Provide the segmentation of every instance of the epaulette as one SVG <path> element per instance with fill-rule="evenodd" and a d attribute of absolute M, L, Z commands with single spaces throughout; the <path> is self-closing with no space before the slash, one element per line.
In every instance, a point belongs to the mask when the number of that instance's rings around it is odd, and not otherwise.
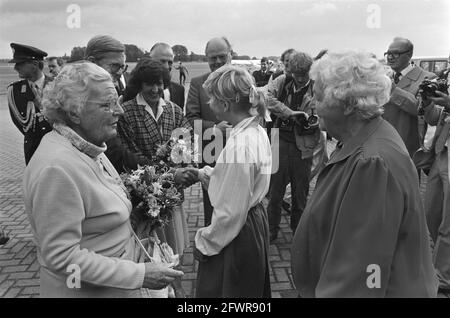
<path fill-rule="evenodd" d="M 19 80 L 18 80 L 10 83 L 7 87 L 20 83 L 25 82 L 23 81 L 27 81 L 23 79 Z"/>

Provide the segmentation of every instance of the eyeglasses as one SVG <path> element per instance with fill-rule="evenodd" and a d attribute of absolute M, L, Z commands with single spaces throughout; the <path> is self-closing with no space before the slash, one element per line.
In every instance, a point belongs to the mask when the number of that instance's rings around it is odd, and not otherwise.
<path fill-rule="evenodd" d="M 109 65 L 111 68 L 111 70 L 116 72 L 120 70 L 124 70 L 122 71 L 125 72 L 127 70 L 128 66 L 127 64 L 113 63 L 109 64 Z"/>
<path fill-rule="evenodd" d="M 120 106 L 118 98 L 114 98 L 109 101 L 102 102 L 102 101 L 89 100 L 85 101 L 94 104 L 100 105 L 100 108 L 104 110 L 106 112 L 110 112 L 114 113 L 121 112 L 121 106 Z"/>
<path fill-rule="evenodd" d="M 392 57 L 396 59 L 401 55 L 407 53 L 411 51 L 409 50 L 401 52 L 391 52 L 389 51 L 384 53 L 384 56 L 387 57 L 391 56 Z"/>

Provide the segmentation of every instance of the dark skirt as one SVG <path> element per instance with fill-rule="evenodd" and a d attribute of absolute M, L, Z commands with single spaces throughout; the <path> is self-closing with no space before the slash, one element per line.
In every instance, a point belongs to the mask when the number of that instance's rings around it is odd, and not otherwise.
<path fill-rule="evenodd" d="M 267 212 L 261 203 L 249 210 L 246 222 L 237 237 L 218 254 L 207 258 L 207 260 L 199 263 L 197 276 L 196 293 L 196 298 L 235 298 L 239 297 L 258 298 L 271 298 L 269 271 L 268 261 L 269 243 L 269 233 Z"/>

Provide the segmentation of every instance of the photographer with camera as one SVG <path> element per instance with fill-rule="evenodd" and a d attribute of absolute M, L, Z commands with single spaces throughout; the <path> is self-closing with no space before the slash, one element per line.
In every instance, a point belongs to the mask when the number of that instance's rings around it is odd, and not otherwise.
<path fill-rule="evenodd" d="M 296 51 L 290 58 L 288 67 L 289 75 L 283 74 L 268 84 L 268 90 L 267 107 L 276 118 L 272 135 L 279 135 L 278 142 L 272 142 L 272 153 L 276 150 L 279 154 L 279 161 L 278 170 L 273 172 L 271 182 L 268 209 L 270 236 L 271 242 L 277 238 L 281 216 L 281 207 L 287 184 L 291 182 L 291 192 L 292 202 L 290 226 L 294 233 L 305 207 L 309 189 L 313 152 L 320 140 L 320 131 L 318 127 L 318 118 L 314 113 L 313 90 L 313 83 L 309 77 L 309 71 L 313 61 L 309 55 Z"/>
<path fill-rule="evenodd" d="M 436 126 L 436 131 L 431 150 L 435 156 L 435 160 L 431 167 L 428 177 L 425 195 L 425 209 L 429 231 L 434 244 L 433 259 L 439 280 L 439 288 L 441 293 L 450 293 L 450 178 L 449 174 L 450 168 L 449 147 L 450 149 L 450 100 L 448 83 L 450 79 L 448 70 L 444 74 L 445 78 L 440 78 L 434 81 L 425 81 L 421 84 L 421 88 L 420 92 L 425 121 L 430 125 Z"/>
<path fill-rule="evenodd" d="M 405 144 L 411 157 L 420 147 L 420 141 L 425 136 L 419 136 L 418 108 L 419 102 L 416 96 L 419 89 L 419 84 L 426 78 L 432 79 L 437 75 L 426 71 L 419 67 L 411 65 L 411 59 L 413 55 L 414 46 L 408 39 L 400 38 L 395 38 L 389 47 L 385 55 L 388 64 L 393 71 L 392 84 L 392 89 L 390 99 L 384 106 L 384 111 L 383 118 L 389 122 L 398 132 Z"/>

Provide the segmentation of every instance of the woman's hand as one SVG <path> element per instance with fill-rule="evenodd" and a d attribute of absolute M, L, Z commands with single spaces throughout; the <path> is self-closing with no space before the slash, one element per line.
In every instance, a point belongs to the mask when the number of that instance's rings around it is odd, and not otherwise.
<path fill-rule="evenodd" d="M 143 286 L 144 288 L 155 289 L 160 289 L 164 288 L 173 281 L 177 278 L 181 277 L 185 274 L 183 272 L 169 268 L 167 264 L 157 263 L 145 263 L 145 274 Z"/>
<path fill-rule="evenodd" d="M 198 182 L 198 169 L 194 168 L 177 168 L 174 174 L 174 182 L 177 184 L 182 185 L 186 187 L 188 187 L 197 182 Z"/>

